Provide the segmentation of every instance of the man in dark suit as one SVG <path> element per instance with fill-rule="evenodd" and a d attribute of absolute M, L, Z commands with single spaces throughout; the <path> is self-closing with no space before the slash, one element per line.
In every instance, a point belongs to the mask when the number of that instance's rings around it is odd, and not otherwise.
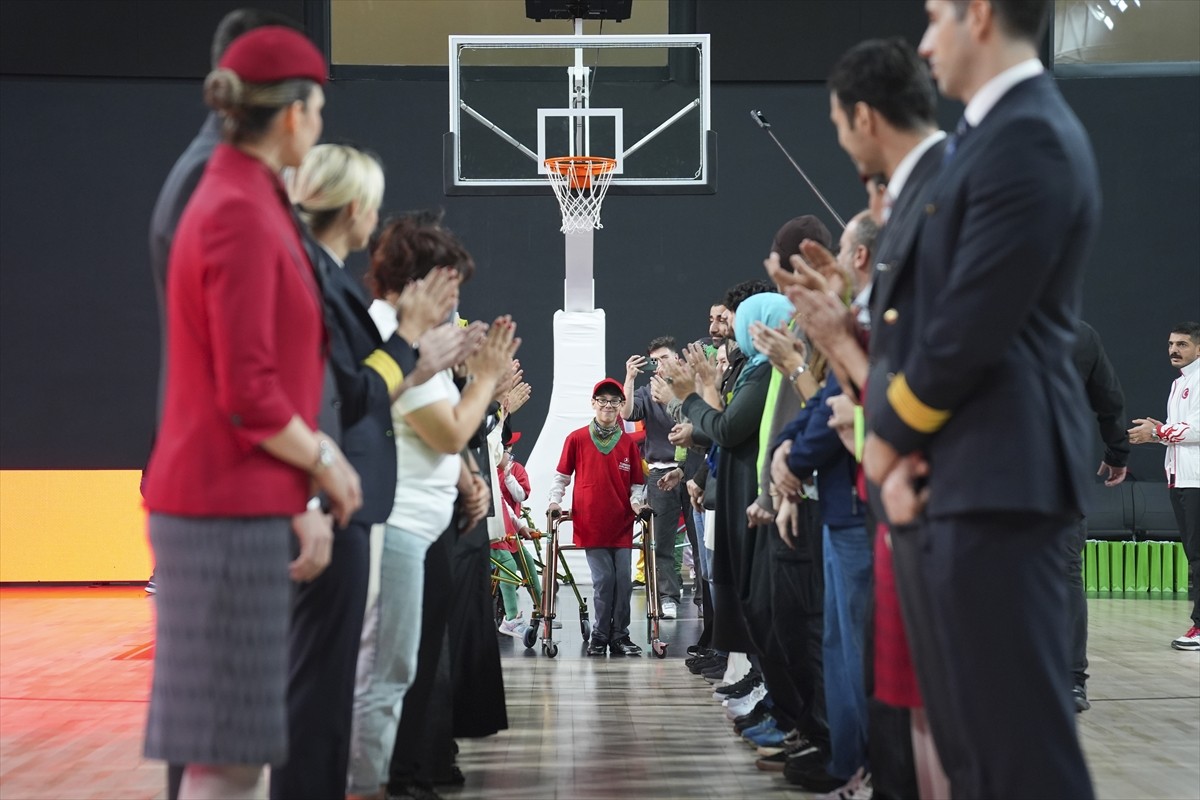
<path fill-rule="evenodd" d="M 166 372 L 166 287 L 169 253 L 179 220 L 208 163 L 213 151 L 223 138 L 221 117 L 215 112 L 210 112 L 197 135 L 176 161 L 163 184 L 152 213 L 149 240 L 151 270 L 156 290 L 162 335 L 161 347 L 158 412 L 161 416 L 162 394 Z M 243 8 L 230 12 L 223 17 L 214 33 L 211 52 L 211 64 L 214 69 L 233 40 L 250 30 L 269 25 L 284 26 L 303 32 L 303 26 L 282 14 L 251 8 Z"/>
<path fill-rule="evenodd" d="M 921 520 L 917 529 L 893 530 L 896 571 L 924 702 L 955 797 L 1093 797 L 1093 791 L 1075 729 L 1073 702 L 1063 683 L 1069 668 L 1063 555 L 1087 494 L 1085 452 L 1077 445 L 1088 436 L 1082 384 L 1070 360 L 1081 296 L 1082 268 L 1096 232 L 1099 210 L 1098 175 L 1086 133 L 1036 58 L 1049 7 L 1047 0 L 927 0 L 929 23 L 920 46 L 944 95 L 967 103 L 964 119 L 948 146 L 941 174 L 922 211 L 924 219 L 911 252 L 914 286 L 910 341 L 872 421 L 863 459 L 868 478 L 883 487 L 884 504 L 893 525 Z M 915 597 L 923 614 L 909 614 Z"/>
<path fill-rule="evenodd" d="M 899 39 L 865 41 L 846 52 L 830 72 L 831 119 L 837 131 L 839 143 L 867 181 L 872 211 L 885 223 L 875 248 L 875 264 L 869 292 L 857 301 L 870 305 L 870 363 L 862 345 L 863 335 L 853 336 L 853 321 L 842 303 L 817 287 L 804 285 L 804 275 L 795 273 L 785 291 L 795 304 L 806 333 L 848 380 L 855 396 L 864 393 L 869 415 L 886 388 L 888 375 L 904 345 L 903 333 L 910 314 L 894 311 L 911 305 L 912 288 L 911 271 L 904 272 L 903 254 L 911 247 L 924 202 L 942 161 L 946 136 L 935 125 L 935 94 L 926 69 L 911 46 Z M 872 737 L 870 761 L 876 789 L 898 795 L 906 794 L 911 779 L 912 750 L 904 738 Z M 908 731 L 908 715 L 873 704 L 871 726 L 875 733 L 891 722 L 893 728 Z M 813 766 L 792 759 L 784 773 L 791 782 L 813 789 Z M 809 244 L 803 247 L 805 261 L 818 273 L 832 269 L 832 257 Z M 771 272 L 774 279 L 787 281 L 787 273 Z M 881 519 L 881 509 L 876 501 L 872 508 Z"/>
<path fill-rule="evenodd" d="M 1073 363 L 1083 382 L 1089 404 L 1096 418 L 1104 445 L 1104 455 L 1096 475 L 1102 476 L 1106 487 L 1115 487 L 1125 480 L 1130 446 L 1124 425 L 1125 405 L 1122 387 L 1102 345 L 1099 334 L 1087 323 L 1080 319 L 1077 340 L 1072 356 Z M 1087 536 L 1087 521 L 1083 516 L 1076 527 L 1076 535 L 1070 540 L 1067 555 L 1068 603 L 1068 618 L 1070 626 L 1072 692 L 1076 710 L 1081 713 L 1091 707 L 1086 693 L 1087 665 L 1088 612 L 1082 574 L 1083 553 Z"/>

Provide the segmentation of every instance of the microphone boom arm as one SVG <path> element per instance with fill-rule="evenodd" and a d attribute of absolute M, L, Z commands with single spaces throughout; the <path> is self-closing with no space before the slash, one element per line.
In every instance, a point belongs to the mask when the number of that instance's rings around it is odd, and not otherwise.
<path fill-rule="evenodd" d="M 751 117 L 771 138 L 829 212 L 843 229 L 847 226 L 832 206 L 771 130 L 771 126 L 761 111 L 751 110 Z"/>

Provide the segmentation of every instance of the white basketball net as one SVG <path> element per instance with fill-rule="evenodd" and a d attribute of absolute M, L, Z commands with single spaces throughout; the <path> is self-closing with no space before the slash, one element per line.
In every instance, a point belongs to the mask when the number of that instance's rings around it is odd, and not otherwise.
<path fill-rule="evenodd" d="M 548 178 L 558 200 L 562 216 L 561 232 L 565 234 L 603 228 L 600 219 L 601 205 L 612 178 L 615 162 L 603 161 L 583 157 L 567 159 L 553 159 L 546 162 Z"/>

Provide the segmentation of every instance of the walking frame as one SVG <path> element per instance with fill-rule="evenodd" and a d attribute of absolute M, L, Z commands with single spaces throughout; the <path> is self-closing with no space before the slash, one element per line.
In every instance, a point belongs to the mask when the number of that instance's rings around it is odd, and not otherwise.
<path fill-rule="evenodd" d="M 560 580 L 573 588 L 579 603 L 581 636 L 586 643 L 591 636 L 586 599 L 582 597 L 566 563 L 560 556 L 563 551 L 577 549 L 574 545 L 560 545 L 559 532 L 562 523 L 571 521 L 571 511 L 556 511 L 547 514 L 547 525 L 542 562 L 541 606 L 539 611 L 535 606 L 533 622 L 525 638 L 526 647 L 531 647 L 540 627 L 543 653 L 552 659 L 558 655 L 558 645 L 553 638 L 553 622 L 556 616 L 555 603 L 555 581 Z M 665 658 L 669 643 L 661 639 L 660 623 L 662 618 L 657 588 L 657 565 L 655 559 L 653 527 L 651 523 L 651 512 L 647 509 L 638 516 L 637 523 L 641 529 L 642 549 L 646 567 L 647 633 L 652 653 L 659 658 Z M 557 575 L 560 561 L 565 577 Z"/>

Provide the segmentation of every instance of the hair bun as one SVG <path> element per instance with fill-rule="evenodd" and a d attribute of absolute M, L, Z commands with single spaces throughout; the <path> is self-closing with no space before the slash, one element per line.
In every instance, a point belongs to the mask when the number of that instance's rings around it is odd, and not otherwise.
<path fill-rule="evenodd" d="M 206 78 L 204 85 L 204 99 L 208 106 L 220 112 L 228 112 L 239 107 L 242 103 L 245 92 L 244 85 L 240 77 L 234 72 L 227 68 L 217 68 L 210 72 Z"/>

